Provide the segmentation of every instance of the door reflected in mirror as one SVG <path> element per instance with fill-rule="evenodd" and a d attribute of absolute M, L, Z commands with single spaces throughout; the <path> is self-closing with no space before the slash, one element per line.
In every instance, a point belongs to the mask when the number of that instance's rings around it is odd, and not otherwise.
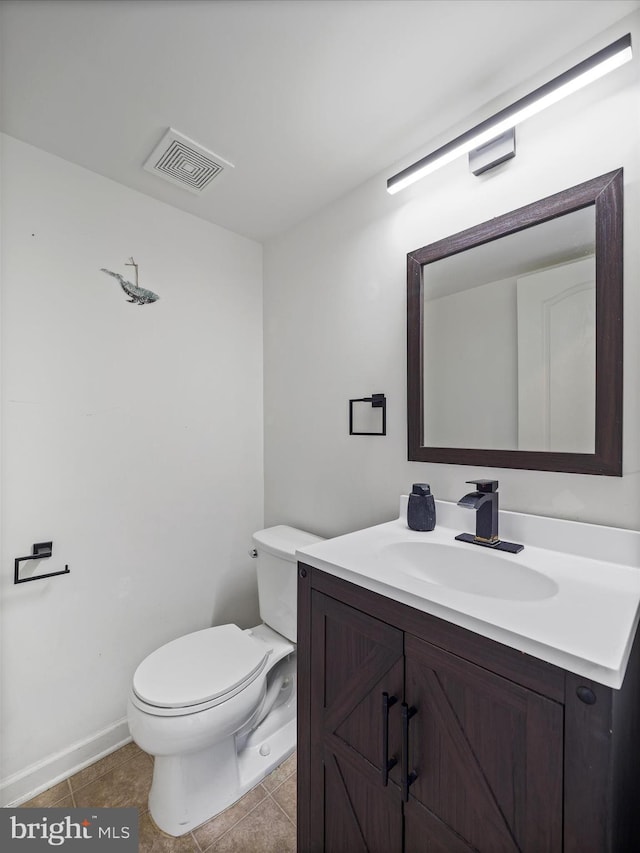
<path fill-rule="evenodd" d="M 620 475 L 622 444 L 622 170 L 615 171 L 408 254 L 408 412 L 410 460 Z"/>

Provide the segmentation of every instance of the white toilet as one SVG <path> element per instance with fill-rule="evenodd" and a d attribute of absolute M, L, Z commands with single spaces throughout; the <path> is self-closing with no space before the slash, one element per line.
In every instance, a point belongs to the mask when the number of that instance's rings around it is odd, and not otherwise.
<path fill-rule="evenodd" d="M 282 525 L 256 532 L 253 537 L 257 566 L 261 624 L 245 631 L 232 624 L 197 631 L 170 642 L 150 654 L 136 669 L 128 701 L 128 723 L 133 740 L 155 759 L 149 802 L 150 814 L 160 829 L 173 836 L 182 835 L 231 805 L 294 751 L 296 744 L 296 684 L 297 592 L 296 549 L 320 541 L 321 537 Z"/>

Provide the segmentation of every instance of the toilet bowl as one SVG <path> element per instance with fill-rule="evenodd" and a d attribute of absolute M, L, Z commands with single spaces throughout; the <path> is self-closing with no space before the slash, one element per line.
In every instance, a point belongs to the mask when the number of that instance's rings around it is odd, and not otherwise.
<path fill-rule="evenodd" d="M 319 541 L 320 537 L 282 525 L 254 533 L 253 541 L 256 555 L 261 624 L 245 631 L 232 624 L 203 629 L 175 639 L 150 654 L 136 669 L 129 693 L 127 711 L 130 732 L 134 741 L 146 752 L 154 756 L 154 773 L 149 798 L 150 815 L 161 830 L 173 836 L 182 835 L 230 806 L 293 752 L 296 744 L 296 605 L 297 583 L 295 549 Z"/>

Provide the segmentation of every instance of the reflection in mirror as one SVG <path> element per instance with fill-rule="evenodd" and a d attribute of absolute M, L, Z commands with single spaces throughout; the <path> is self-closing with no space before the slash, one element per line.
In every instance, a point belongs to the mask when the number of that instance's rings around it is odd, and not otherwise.
<path fill-rule="evenodd" d="M 595 444 L 595 212 L 592 206 L 432 263 L 424 270 L 424 444 L 439 447 L 459 446 L 500 449 L 593 453 Z"/>
<path fill-rule="evenodd" d="M 408 254 L 408 415 L 410 460 L 604 474 L 622 475 L 622 170 L 617 170 Z"/>

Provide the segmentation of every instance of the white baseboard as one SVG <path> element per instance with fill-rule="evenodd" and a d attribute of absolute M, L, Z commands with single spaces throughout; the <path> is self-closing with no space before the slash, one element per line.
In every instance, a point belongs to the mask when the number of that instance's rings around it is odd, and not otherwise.
<path fill-rule="evenodd" d="M 72 744 L 68 748 L 48 757 L 5 779 L 0 782 L 0 807 L 15 807 L 27 801 L 126 744 L 131 741 L 126 717 L 111 726 L 82 741 Z"/>

